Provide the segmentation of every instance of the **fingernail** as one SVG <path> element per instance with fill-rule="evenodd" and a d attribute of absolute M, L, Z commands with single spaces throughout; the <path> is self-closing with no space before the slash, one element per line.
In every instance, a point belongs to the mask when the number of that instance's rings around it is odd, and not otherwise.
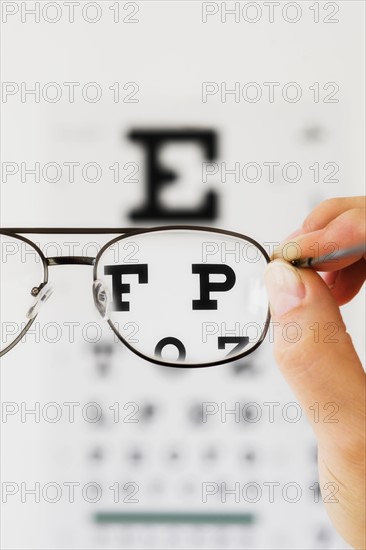
<path fill-rule="evenodd" d="M 280 259 L 284 260 L 288 262 L 299 258 L 299 255 L 301 255 L 301 250 L 300 246 L 296 240 L 292 241 L 289 237 L 286 241 L 282 241 L 279 245 L 275 247 L 272 255 L 270 260 L 276 260 Z M 296 236 L 295 232 L 293 236 Z"/>
<path fill-rule="evenodd" d="M 271 260 L 282 259 L 289 261 L 290 258 L 284 258 L 283 253 L 284 244 L 287 243 L 286 251 L 288 248 L 289 242 L 304 233 L 304 230 L 301 228 L 293 232 L 284 239 L 282 240 L 280 244 L 274 247 L 274 249 L 273 253 L 271 257 Z M 290 259 L 294 259 L 296 258 L 292 258 Z"/>
<path fill-rule="evenodd" d="M 274 261 L 267 265 L 264 278 L 269 298 L 272 313 L 276 316 L 282 316 L 300 305 L 305 295 L 305 287 L 296 269 L 290 265 L 280 261 Z"/>

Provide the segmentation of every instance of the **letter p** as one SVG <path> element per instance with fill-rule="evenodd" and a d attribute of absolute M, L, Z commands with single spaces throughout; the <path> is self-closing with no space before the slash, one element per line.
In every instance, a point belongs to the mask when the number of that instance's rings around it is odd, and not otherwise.
<path fill-rule="evenodd" d="M 5 503 L 7 502 L 8 496 L 12 496 L 19 492 L 19 486 L 17 483 L 11 482 L 3 482 L 1 485 L 2 498 L 2 502 Z"/>
<path fill-rule="evenodd" d="M 205 503 L 207 502 L 207 497 L 210 496 L 217 494 L 219 490 L 219 486 L 217 483 L 213 482 L 203 482 L 202 485 L 202 502 Z"/>
<path fill-rule="evenodd" d="M 2 21 L 3 23 L 7 23 L 9 14 L 10 15 L 15 15 L 19 10 L 19 2 L 3 2 L 1 12 L 2 10 Z"/>
<path fill-rule="evenodd" d="M 19 85 L 15 82 L 3 82 L 2 85 L 2 102 L 6 104 L 8 96 L 15 95 L 19 92 Z"/>
<path fill-rule="evenodd" d="M 207 17 L 213 15 L 217 14 L 219 10 L 219 7 L 217 2 L 203 2 L 202 5 L 202 21 L 203 23 L 207 23 Z"/>

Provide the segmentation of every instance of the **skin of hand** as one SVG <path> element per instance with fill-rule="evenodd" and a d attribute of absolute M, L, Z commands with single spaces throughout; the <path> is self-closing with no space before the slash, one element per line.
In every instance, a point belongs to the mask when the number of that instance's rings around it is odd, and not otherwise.
<path fill-rule="evenodd" d="M 366 243 L 366 205 L 365 196 L 331 199 L 319 204 L 304 221 L 302 228 L 281 244 L 274 256 L 274 260 L 266 267 L 265 282 L 269 298 L 274 334 L 274 354 L 280 369 L 296 395 L 314 430 L 318 445 L 319 484 L 327 511 L 336 529 L 348 544 L 359 550 L 366 550 L 365 512 L 366 508 L 365 428 L 366 378 L 365 373 L 342 319 L 339 307 L 352 299 L 359 291 L 366 277 L 366 261 L 364 256 L 350 257 L 320 265 L 315 268 L 325 273 L 319 274 L 312 268 L 295 268 L 288 262 L 297 258 L 314 257 L 330 253 L 337 247 L 342 249 Z"/>

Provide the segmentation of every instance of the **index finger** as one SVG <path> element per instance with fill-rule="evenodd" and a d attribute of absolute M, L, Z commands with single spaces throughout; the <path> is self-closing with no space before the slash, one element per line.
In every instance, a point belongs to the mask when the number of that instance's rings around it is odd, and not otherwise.
<path fill-rule="evenodd" d="M 365 216 L 366 210 L 363 208 L 354 208 L 343 213 L 329 223 L 324 228 L 312 232 L 299 235 L 290 241 L 285 241 L 274 253 L 274 258 L 282 258 L 288 261 L 293 261 L 306 258 L 313 258 L 316 260 L 323 256 L 327 256 L 330 260 L 315 266 L 318 271 L 326 271 L 339 270 L 352 264 L 364 257 L 364 247 L 366 240 L 366 221 Z M 356 252 L 351 256 L 336 259 L 335 254 L 339 251 L 355 248 L 356 247 L 361 247 L 361 251 Z M 335 255 L 332 260 L 332 253 Z"/>
<path fill-rule="evenodd" d="M 362 196 L 351 197 L 333 198 L 320 203 L 312 211 L 305 219 L 302 226 L 301 233 L 309 233 L 323 228 L 334 219 L 346 211 L 356 208 L 366 208 L 366 197 Z"/>

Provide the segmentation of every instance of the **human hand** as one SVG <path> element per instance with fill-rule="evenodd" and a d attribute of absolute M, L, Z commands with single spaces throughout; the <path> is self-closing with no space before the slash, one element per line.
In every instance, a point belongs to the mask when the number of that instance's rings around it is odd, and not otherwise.
<path fill-rule="evenodd" d="M 326 508 L 335 527 L 344 539 L 356 549 L 366 550 L 365 517 L 366 502 L 365 435 L 365 373 L 342 319 L 339 307 L 353 298 L 361 288 L 366 276 L 366 257 L 361 255 L 330 261 L 316 267 L 325 272 L 321 277 L 313 268 L 295 268 L 288 262 L 295 259 L 329 254 L 334 248 L 329 243 L 335 243 L 339 250 L 364 244 L 366 239 L 366 205 L 364 196 L 328 200 L 318 205 L 305 220 L 301 229 L 284 242 L 275 253 L 275 261 L 268 264 L 265 274 L 265 282 L 269 296 L 274 334 L 274 353 L 281 370 L 297 396 L 314 430 L 318 444 L 318 458 L 319 480 Z"/>

